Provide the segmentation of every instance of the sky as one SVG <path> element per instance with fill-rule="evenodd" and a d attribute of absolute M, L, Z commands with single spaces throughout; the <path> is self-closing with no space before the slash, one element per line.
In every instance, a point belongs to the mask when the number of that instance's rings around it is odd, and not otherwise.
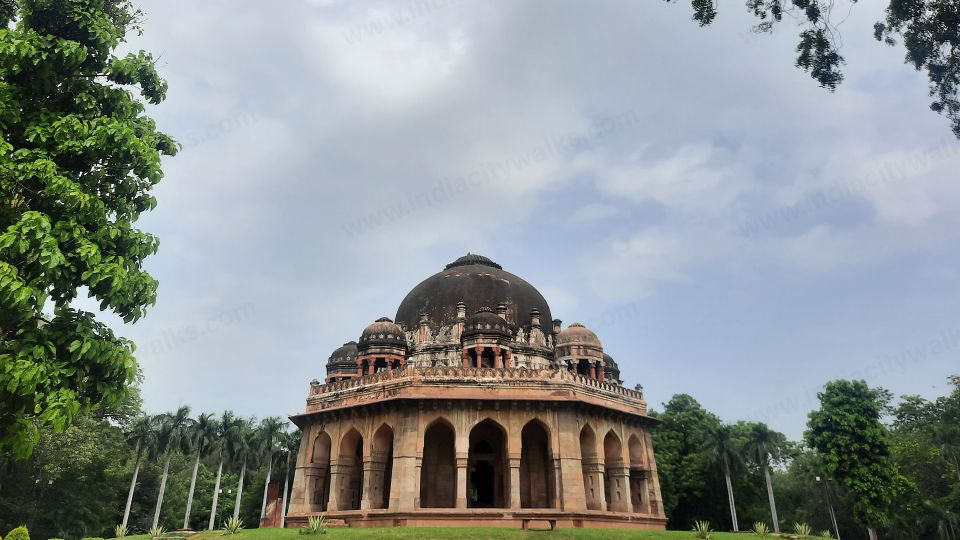
<path fill-rule="evenodd" d="M 674 393 L 688 393 L 726 421 L 758 420 L 799 439 L 822 384 L 834 378 L 862 378 L 897 394 L 943 395 L 949 374 L 960 373 L 960 274 L 956 247 L 960 230 L 960 148 L 945 119 L 930 111 L 925 76 L 903 63 L 903 48 L 879 44 L 871 36 L 881 3 L 858 3 L 840 25 L 846 81 L 831 94 L 794 66 L 797 28 L 787 23 L 772 35 L 751 33 L 753 21 L 741 4 L 723 4 L 714 26 L 700 29 L 691 19 L 690 3 L 424 0 L 409 2 L 276 1 L 220 0 L 150 0 L 137 3 L 145 13 L 142 36 L 131 36 L 128 48 L 152 51 L 170 87 L 167 101 L 147 110 L 184 148 L 164 162 L 165 178 L 154 192 L 160 205 L 138 224 L 161 238 L 160 250 L 145 266 L 160 282 L 158 303 L 134 326 L 106 317 L 118 333 L 137 341 L 146 409 L 154 413 L 189 404 L 195 412 L 232 410 L 257 417 L 294 414 L 304 407 L 310 379 L 322 379 L 328 355 L 378 317 L 392 317 L 409 289 L 467 251 L 486 255 L 539 288 L 564 325 L 578 320 L 594 330 L 620 366 L 626 385 L 642 384 L 651 409 L 661 409 Z"/>

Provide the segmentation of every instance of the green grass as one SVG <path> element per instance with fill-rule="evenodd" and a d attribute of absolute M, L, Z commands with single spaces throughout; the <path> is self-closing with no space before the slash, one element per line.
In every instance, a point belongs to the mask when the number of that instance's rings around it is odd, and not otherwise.
<path fill-rule="evenodd" d="M 224 536 L 222 531 L 206 531 L 191 537 L 191 540 L 308 540 L 369 539 L 424 540 L 458 538 L 465 538 L 470 540 L 531 539 L 556 540 L 600 539 L 645 540 L 692 540 L 695 536 L 690 532 L 678 531 L 642 531 L 610 529 L 563 529 L 551 532 L 541 531 L 524 531 L 517 529 L 479 528 L 401 528 L 339 528 L 327 529 L 327 533 L 322 535 L 301 535 L 298 529 L 246 529 L 237 534 Z M 750 533 L 717 533 L 710 534 L 713 540 L 746 540 L 753 537 Z M 150 540 L 147 535 L 130 535 L 125 539 L 136 540 Z"/>

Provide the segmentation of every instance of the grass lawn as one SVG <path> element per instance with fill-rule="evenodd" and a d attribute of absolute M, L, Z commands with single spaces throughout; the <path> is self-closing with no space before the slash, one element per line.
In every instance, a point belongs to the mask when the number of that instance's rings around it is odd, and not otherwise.
<path fill-rule="evenodd" d="M 456 538 L 470 540 L 530 539 L 559 540 L 591 539 L 658 540 L 691 540 L 695 538 L 691 532 L 677 531 L 658 532 L 610 529 L 563 529 L 551 532 L 543 531 L 524 531 L 516 529 L 478 528 L 342 528 L 327 530 L 326 534 L 313 536 L 301 535 L 298 529 L 256 529 L 244 530 L 235 535 L 224 536 L 221 531 L 204 532 L 190 537 L 191 540 L 313 540 L 360 539 L 408 539 L 423 540 Z M 750 533 L 711 533 L 712 540 L 746 540 L 754 537 Z M 151 540 L 145 534 L 125 537 L 131 540 Z"/>

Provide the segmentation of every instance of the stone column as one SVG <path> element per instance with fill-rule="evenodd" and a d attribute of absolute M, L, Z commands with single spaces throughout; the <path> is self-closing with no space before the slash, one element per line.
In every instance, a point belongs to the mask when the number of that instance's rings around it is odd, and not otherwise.
<path fill-rule="evenodd" d="M 648 473 L 648 488 L 650 492 L 649 502 L 650 514 L 658 517 L 665 518 L 659 481 L 659 477 L 655 460 L 650 432 L 644 429 L 644 446 L 648 456 L 649 469 Z"/>
<path fill-rule="evenodd" d="M 550 502 L 551 508 L 560 509 L 563 503 L 562 498 L 563 487 L 562 480 L 562 464 L 560 458 L 551 459 L 551 471 L 553 483 L 553 497 Z"/>
<path fill-rule="evenodd" d="M 502 368 L 503 366 L 500 355 L 502 349 L 498 346 L 493 346 L 494 356 L 494 367 L 498 369 Z"/>
<path fill-rule="evenodd" d="M 377 507 L 377 503 L 374 499 L 379 499 L 379 488 L 382 484 L 384 469 L 384 464 L 370 459 L 363 462 L 363 476 L 360 510 L 366 510 Z"/>
<path fill-rule="evenodd" d="M 467 481 L 468 457 L 456 457 L 457 471 L 457 476 L 455 489 L 456 497 L 456 508 L 461 509 L 467 509 Z"/>
<path fill-rule="evenodd" d="M 608 469 L 610 484 L 610 510 L 618 512 L 629 512 L 631 500 L 630 497 L 629 474 L 629 467 L 621 466 L 616 466 Z"/>
<path fill-rule="evenodd" d="M 597 365 L 598 367 L 596 368 L 597 374 L 597 378 L 601 381 L 605 381 L 605 372 L 602 361 L 597 361 Z"/>
<path fill-rule="evenodd" d="M 419 429 L 419 412 L 416 407 L 404 407 L 398 413 L 397 424 L 394 434 L 394 451 L 389 509 L 396 511 L 409 511 L 419 506 L 421 458 L 417 457 L 417 444 Z"/>
<path fill-rule="evenodd" d="M 464 368 L 468 368 L 469 366 L 469 351 L 467 348 L 463 348 L 462 350 L 461 348 L 462 366 Z"/>
<path fill-rule="evenodd" d="M 583 511 L 587 509 L 584 488 L 584 480 L 580 457 L 579 432 L 573 413 L 565 411 L 557 413 L 557 423 L 556 427 L 559 439 L 558 457 L 559 465 L 559 478 L 557 484 L 557 491 L 562 503 L 558 508 L 567 511 Z"/>
<path fill-rule="evenodd" d="M 330 478 L 330 484 L 327 511 L 335 511 L 340 509 L 341 493 L 341 485 L 345 482 L 343 467 L 337 462 L 340 460 L 331 460 L 329 466 L 331 471 Z"/>
<path fill-rule="evenodd" d="M 512 350 L 508 348 L 505 352 L 505 357 L 506 363 L 505 367 L 515 367 L 513 366 L 512 357 Z"/>
<path fill-rule="evenodd" d="M 486 347 L 479 345 L 475 347 L 476 355 L 476 367 L 481 369 L 482 365 L 482 355 Z"/>
<path fill-rule="evenodd" d="M 520 457 L 510 457 L 509 461 L 510 471 L 510 495 L 509 508 L 514 509 L 521 509 L 520 482 Z"/>

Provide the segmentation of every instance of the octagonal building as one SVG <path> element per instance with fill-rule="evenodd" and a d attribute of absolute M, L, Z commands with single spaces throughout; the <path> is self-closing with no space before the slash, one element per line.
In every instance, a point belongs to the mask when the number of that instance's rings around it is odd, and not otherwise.
<path fill-rule="evenodd" d="M 287 519 L 288 526 L 303 526 L 311 515 L 322 515 L 355 527 L 424 526 L 475 526 L 526 527 L 531 523 L 564 527 L 620 527 L 662 529 L 666 525 L 650 431 L 656 421 L 648 416 L 642 390 L 623 387 L 618 366 L 595 333 L 578 322 L 564 328 L 553 316 L 545 298 L 532 285 L 483 256 L 467 254 L 413 288 L 402 301 L 394 319 L 379 317 L 363 330 L 356 341 L 347 342 L 330 354 L 324 382 L 312 381 L 305 411 L 291 418 L 303 433 Z"/>

